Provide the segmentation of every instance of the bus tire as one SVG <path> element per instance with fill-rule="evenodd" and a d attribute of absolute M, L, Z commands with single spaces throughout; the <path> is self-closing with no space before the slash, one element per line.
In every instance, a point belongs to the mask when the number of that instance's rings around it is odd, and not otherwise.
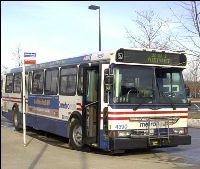
<path fill-rule="evenodd" d="M 19 122 L 19 112 L 17 108 L 15 107 L 13 107 L 13 124 L 16 131 L 20 131 L 21 129 Z"/>
<path fill-rule="evenodd" d="M 73 149 L 77 150 L 81 150 L 83 148 L 82 137 L 82 125 L 80 121 L 81 120 L 76 119 L 72 119 L 70 127 L 69 138 L 69 146 Z"/>

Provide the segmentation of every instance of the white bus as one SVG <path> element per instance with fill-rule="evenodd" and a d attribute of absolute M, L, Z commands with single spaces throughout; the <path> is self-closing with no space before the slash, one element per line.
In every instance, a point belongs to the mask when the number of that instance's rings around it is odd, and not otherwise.
<path fill-rule="evenodd" d="M 186 56 L 181 53 L 148 49 L 127 49 L 121 48 L 118 49 L 94 53 L 82 56 L 33 65 L 26 67 L 26 124 L 31 127 L 59 135 L 68 138 L 70 146 L 74 149 L 80 150 L 85 145 L 96 147 L 107 151 L 116 152 L 123 152 L 129 149 L 163 147 L 191 144 L 191 137 L 188 133 L 187 121 L 188 119 L 188 104 L 182 72 L 186 65 Z M 2 115 L 13 121 L 13 124 L 16 130 L 20 130 L 22 126 L 22 68 L 15 68 L 6 73 L 3 78 L 2 95 Z"/>

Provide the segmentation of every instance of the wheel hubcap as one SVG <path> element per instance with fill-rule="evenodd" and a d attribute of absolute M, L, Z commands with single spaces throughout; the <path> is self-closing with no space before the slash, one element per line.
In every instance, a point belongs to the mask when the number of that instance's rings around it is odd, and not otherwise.
<path fill-rule="evenodd" d="M 80 147 L 81 145 L 82 147 L 82 127 L 77 125 L 77 126 L 74 127 L 73 134 L 73 139 L 76 145 Z"/>
<path fill-rule="evenodd" d="M 16 127 L 18 124 L 17 114 L 15 112 L 14 117 L 14 123 Z"/>

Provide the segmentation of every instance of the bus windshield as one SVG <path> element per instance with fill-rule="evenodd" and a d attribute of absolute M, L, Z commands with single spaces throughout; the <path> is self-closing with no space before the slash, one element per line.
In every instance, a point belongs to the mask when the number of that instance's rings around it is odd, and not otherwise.
<path fill-rule="evenodd" d="M 119 66 L 114 67 L 113 72 L 114 76 L 113 91 L 113 103 L 126 103 L 130 104 L 153 103 L 153 96 L 154 92 L 153 88 L 154 76 L 154 69 L 149 67 L 126 66 L 121 65 Z"/>
<path fill-rule="evenodd" d="M 160 103 L 185 103 L 187 102 L 185 90 L 184 84 L 182 76 L 182 72 L 180 70 L 168 69 L 156 69 L 156 80 L 159 93 L 159 99 Z"/>
<path fill-rule="evenodd" d="M 118 65 L 113 68 L 114 81 L 113 82 L 113 95 L 112 100 L 114 104 L 154 104 L 152 103 L 159 104 L 157 103 L 164 104 L 185 103 L 187 102 L 182 74 L 180 70 L 169 69 L 169 68 L 165 69 L 161 69 L 150 67 L 145 67 Z"/>

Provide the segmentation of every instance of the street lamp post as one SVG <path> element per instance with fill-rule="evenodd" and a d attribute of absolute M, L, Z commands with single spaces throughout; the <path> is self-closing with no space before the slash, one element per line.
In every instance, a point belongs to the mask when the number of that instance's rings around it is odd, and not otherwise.
<path fill-rule="evenodd" d="M 92 5 L 91 4 L 88 8 L 88 9 L 95 10 L 99 9 L 99 51 L 101 51 L 101 29 L 100 16 L 100 6 Z"/>

